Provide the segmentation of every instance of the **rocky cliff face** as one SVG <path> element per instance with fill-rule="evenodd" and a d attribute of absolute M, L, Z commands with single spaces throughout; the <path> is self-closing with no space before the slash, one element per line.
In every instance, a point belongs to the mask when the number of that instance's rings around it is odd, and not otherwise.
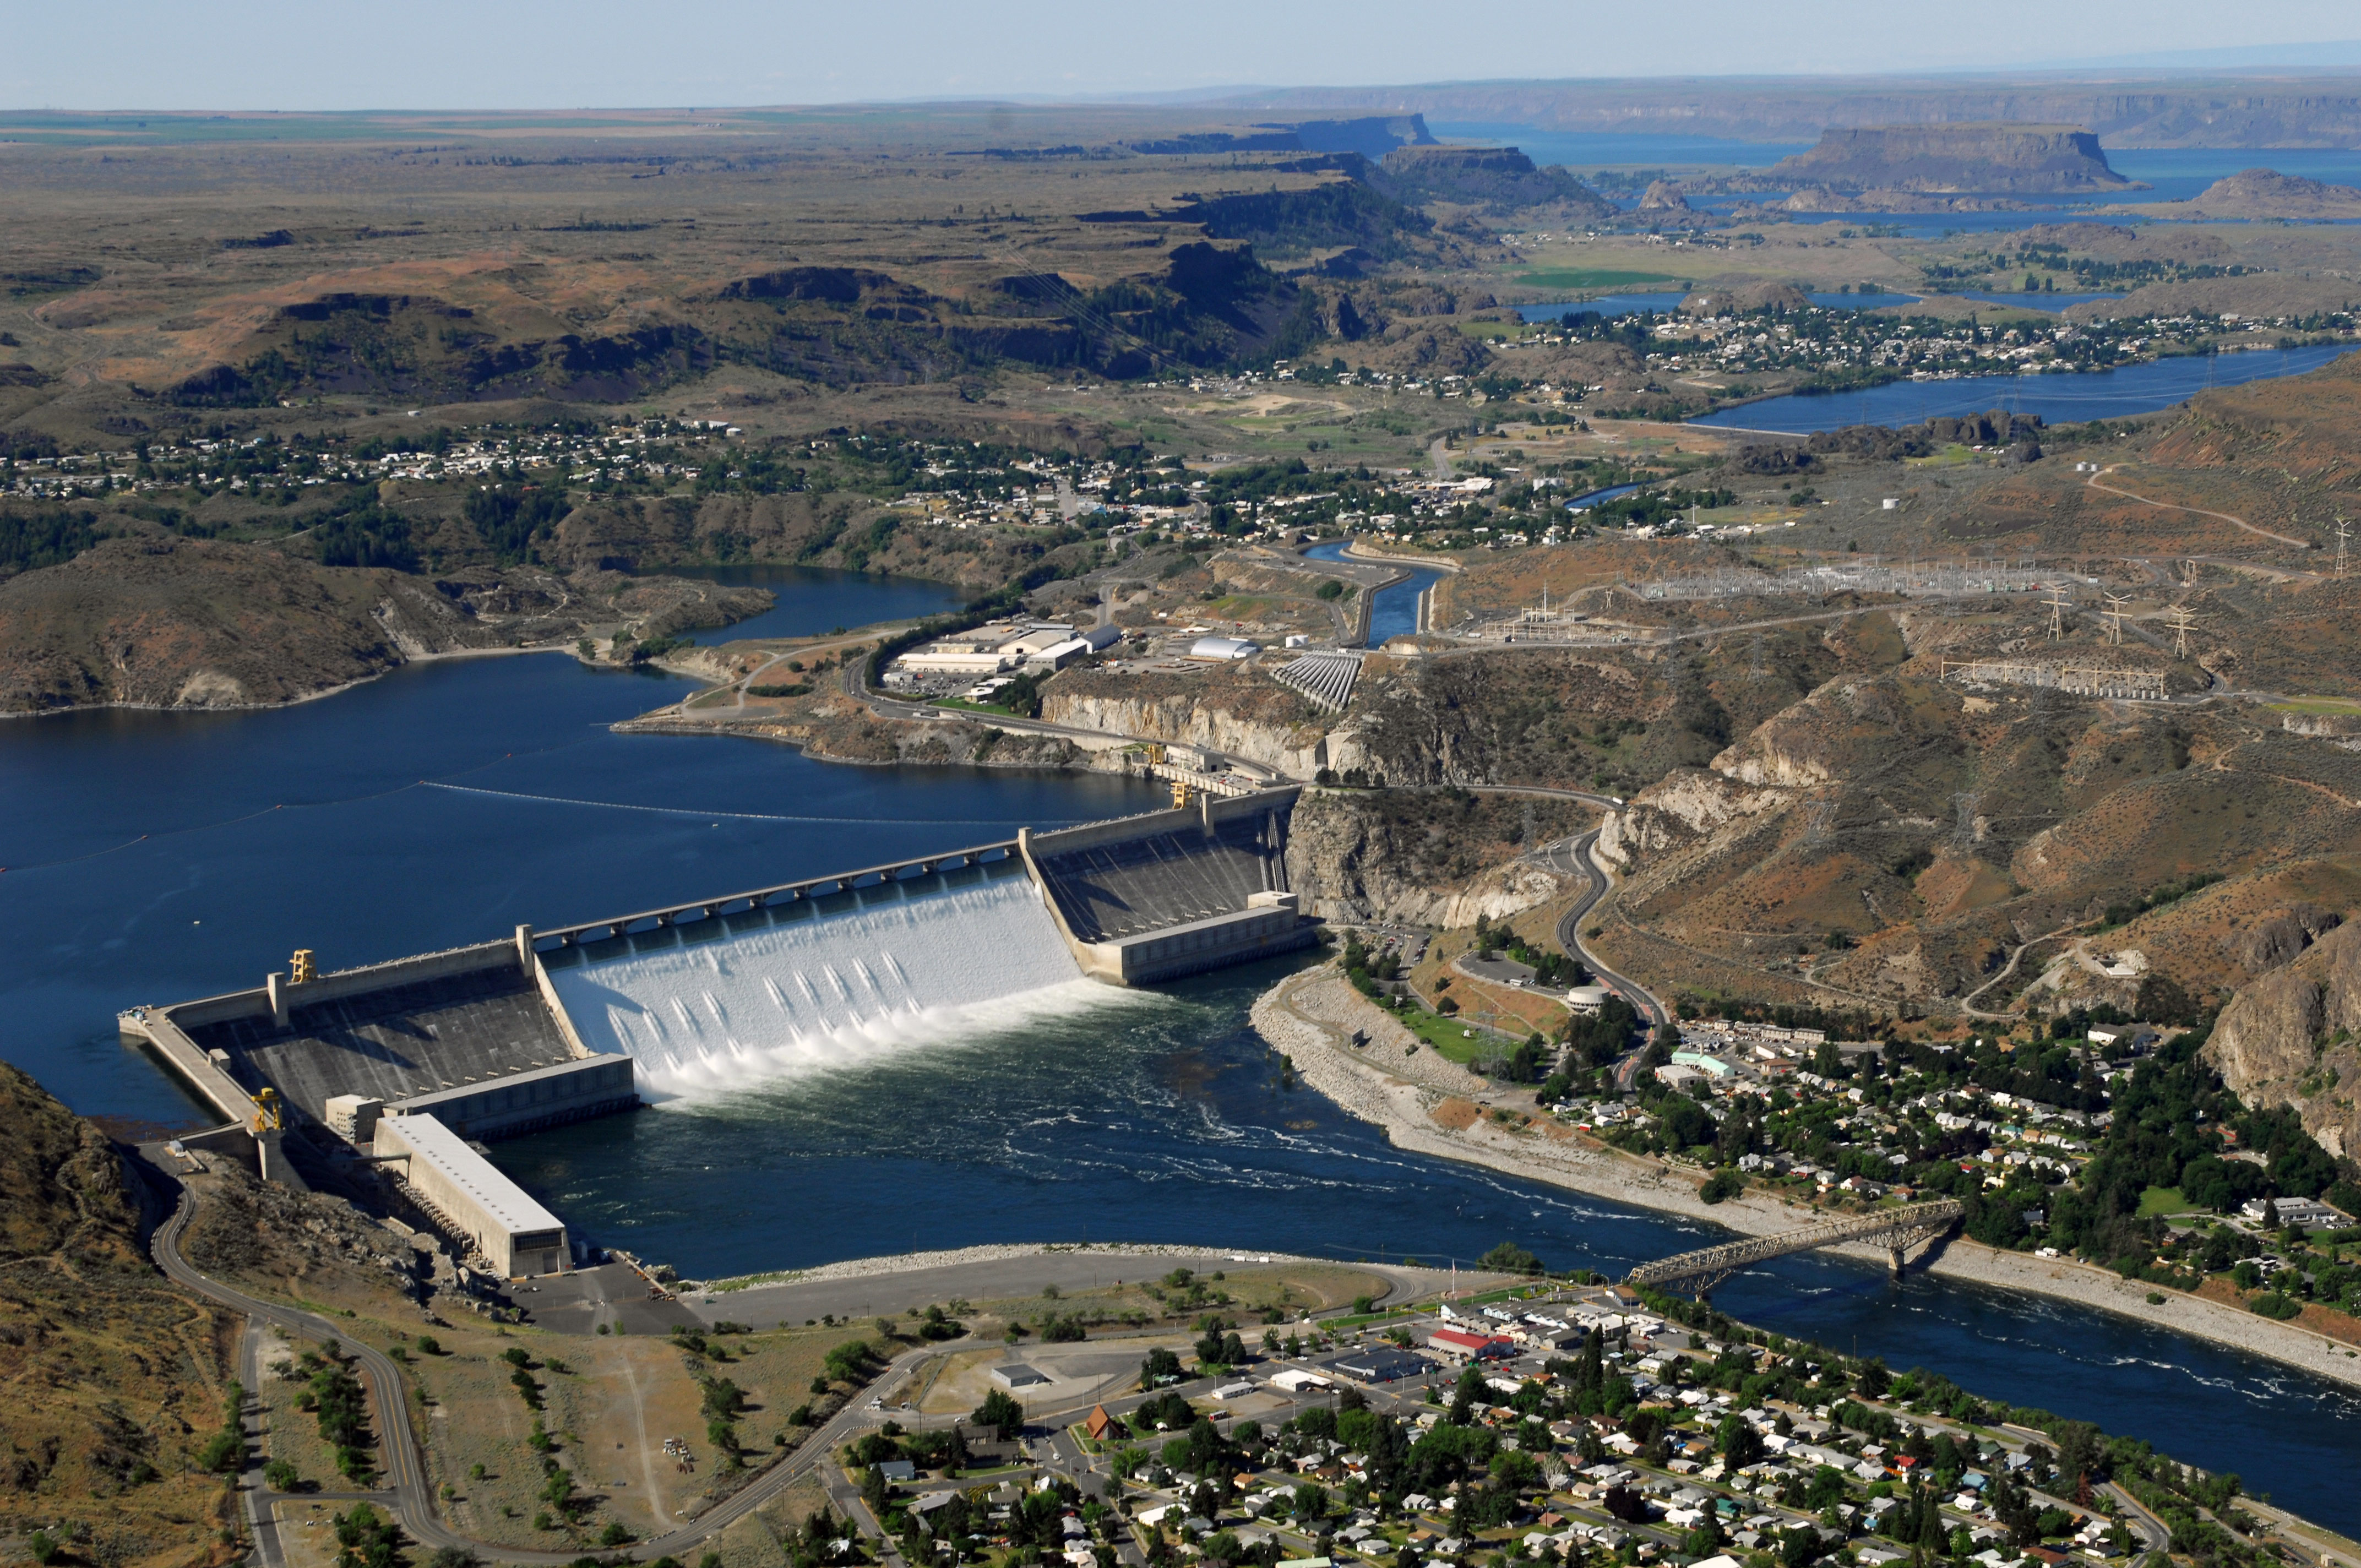
<path fill-rule="evenodd" d="M 2050 193 L 2116 192 L 2138 187 L 2110 168 L 2094 135 L 2069 126 L 2006 124 L 1954 124 L 1828 129 L 1813 150 L 1784 159 L 1769 171 L 1769 178 L 1825 185 L 1839 190 L 1883 189 L 1923 192 Z"/>
<path fill-rule="evenodd" d="M 2301 957 L 2242 988 L 2222 1013 L 2203 1053 L 2229 1087 L 2251 1104 L 2291 1106 L 2306 1128 L 2331 1153 L 2343 1157 L 2361 1153 L 2361 927 L 2346 925 L 2325 935 Z"/>
<path fill-rule="evenodd" d="M 1448 929 L 1472 926 L 1479 916 L 1502 920 L 1575 890 L 1567 879 L 1518 858 L 1529 840 L 1544 843 L 1586 826 L 1589 815 L 1571 802 L 1438 792 L 1408 795 L 1309 791 L 1292 813 L 1287 852 L 1289 881 L 1309 912 L 1335 922 L 1396 921 Z"/>
<path fill-rule="evenodd" d="M 1729 828 L 1750 832 L 1757 820 L 1780 812 L 1798 798 L 1792 792 L 1703 770 L 1682 768 L 1634 797 L 1620 810 L 1607 813 L 1596 850 L 1599 859 L 1628 872 L 1643 858 L 1657 858 L 1674 851 L 1708 848 Z"/>
<path fill-rule="evenodd" d="M 1049 722 L 1150 740 L 1197 746 L 1277 769 L 1290 777 L 1308 779 L 1330 764 L 1326 727 L 1311 705 L 1292 691 L 1252 675 L 1216 671 L 1203 678 L 1135 676 L 1117 679 L 1081 671 L 1060 676 L 1044 690 L 1042 718 Z"/>

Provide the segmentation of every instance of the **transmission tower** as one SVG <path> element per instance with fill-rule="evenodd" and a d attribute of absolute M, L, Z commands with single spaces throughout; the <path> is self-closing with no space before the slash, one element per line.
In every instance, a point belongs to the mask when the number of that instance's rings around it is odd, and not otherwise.
<path fill-rule="evenodd" d="M 2110 645 L 2120 645 L 2123 639 L 2123 627 L 2127 616 L 2122 607 L 2131 602 L 2127 597 L 2110 593 L 2105 595 L 2111 608 L 2103 613 L 2109 623 L 2107 641 Z"/>
<path fill-rule="evenodd" d="M 2337 539 L 2337 553 L 2335 569 L 2335 576 L 2342 579 L 2345 571 L 2346 545 L 2352 532 L 2346 520 L 2340 515 L 2336 520 L 2335 534 Z"/>
<path fill-rule="evenodd" d="M 2189 634 L 2195 625 L 2195 617 L 2186 605 L 2177 605 L 2172 609 L 2167 623 L 2175 634 L 2174 657 L 2183 659 L 2190 657 Z"/>
<path fill-rule="evenodd" d="M 2065 613 L 2071 606 L 2071 602 L 2062 589 L 2053 589 L 2051 598 L 2046 602 L 2051 612 L 2048 631 L 2048 640 L 2054 641 L 2063 641 L 2065 628 L 2064 621 Z"/>

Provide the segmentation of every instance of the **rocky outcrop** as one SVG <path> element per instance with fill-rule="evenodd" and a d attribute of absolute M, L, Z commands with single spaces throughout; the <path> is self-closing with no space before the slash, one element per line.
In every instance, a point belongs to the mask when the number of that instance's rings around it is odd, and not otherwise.
<path fill-rule="evenodd" d="M 1793 311 L 1806 309 L 1812 304 L 1807 295 L 1789 282 L 1763 281 L 1689 294 L 1682 301 L 1679 308 L 1684 314 L 1705 316 L 1745 313 L 1768 309 Z"/>
<path fill-rule="evenodd" d="M 2270 913 L 2246 925 L 2224 941 L 2225 946 L 2248 974 L 2259 974 L 2296 959 L 2314 941 L 2342 924 L 2339 916 L 2316 905 L 2305 904 Z"/>
<path fill-rule="evenodd" d="M 1686 197 L 1679 187 L 1667 181 L 1658 180 L 1650 183 L 1639 200 L 1638 210 L 1644 212 L 1674 212 L 1686 213 L 1693 210 Z"/>
<path fill-rule="evenodd" d="M 2188 202 L 2158 204 L 2146 210 L 2158 215 L 2188 220 L 2214 219 L 2339 220 L 2361 218 L 2361 189 L 2280 174 L 2268 168 L 2253 168 L 2224 178 Z"/>
<path fill-rule="evenodd" d="M 1301 696 L 1267 680 L 1249 685 L 1212 674 L 1204 682 L 1134 677 L 1117 685 L 1080 673 L 1053 682 L 1043 693 L 1042 719 L 1054 724 L 1202 748 L 1278 770 L 1290 777 L 1307 780 L 1330 764 L 1325 727 Z"/>
<path fill-rule="evenodd" d="M 2202 1053 L 2229 1087 L 2249 1104 L 2290 1106 L 2323 1147 L 2341 1157 L 2361 1153 L 2361 1044 L 2354 1037 L 2361 1032 L 2361 927 L 2346 925 L 2328 933 L 2295 961 L 2268 973 L 2238 992 L 2220 1015 Z"/>
<path fill-rule="evenodd" d="M 1680 769 L 1635 796 L 1622 809 L 1609 812 L 1602 823 L 1597 851 L 1599 858 L 1628 872 L 1642 857 L 1696 847 L 1731 825 L 1751 827 L 1755 820 L 1790 805 L 1796 796 L 1784 789 L 1758 787 L 1719 773 L 1697 769 Z"/>
<path fill-rule="evenodd" d="M 1560 167 L 1538 168 L 1517 148 L 1404 147 L 1388 154 L 1372 181 L 1400 200 L 1413 203 L 1445 203 L 1473 207 L 1499 215 L 1541 207 L 1600 216 L 1615 211 L 1612 204 Z"/>
<path fill-rule="evenodd" d="M 1287 857 L 1290 883 L 1309 912 L 1339 924 L 1390 921 L 1449 929 L 1474 926 L 1478 916 L 1501 921 L 1573 890 L 1567 878 L 1520 857 L 1528 830 L 1535 841 L 1547 841 L 1586 825 L 1588 813 L 1568 802 L 1460 795 L 1455 792 L 1369 794 L 1314 790 L 1301 796 L 1290 818 Z"/>
<path fill-rule="evenodd" d="M 1968 124 L 1828 128 L 1813 150 L 1787 158 L 1768 170 L 1766 179 L 1827 186 L 1837 191 L 1880 189 L 1920 192 L 2053 193 L 2102 193 L 2140 188 L 2111 169 L 2095 136 L 2086 130 L 2061 125 Z"/>

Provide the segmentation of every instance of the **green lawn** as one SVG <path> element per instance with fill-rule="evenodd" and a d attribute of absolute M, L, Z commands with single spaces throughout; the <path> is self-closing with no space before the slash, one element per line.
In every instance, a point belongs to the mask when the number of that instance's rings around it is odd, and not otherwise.
<path fill-rule="evenodd" d="M 1414 1006 L 1397 1011 L 1396 1016 L 1419 1037 L 1449 1059 L 1463 1065 L 1499 1056 L 1503 1046 L 1511 1046 L 1523 1036 L 1510 1036 L 1458 1018 L 1442 1016 Z"/>
<path fill-rule="evenodd" d="M 2151 1187 L 2144 1190 L 2137 1212 L 2143 1218 L 2177 1214 L 2190 1212 L 2197 1207 L 2187 1201 L 2178 1189 Z"/>
<path fill-rule="evenodd" d="M 1606 269 L 1549 269 L 1525 272 L 1517 276 L 1516 281 L 1538 288 L 1565 290 L 1613 289 L 1646 284 L 1673 284 L 1686 286 L 1684 280 L 1662 274 L 1627 270 Z"/>

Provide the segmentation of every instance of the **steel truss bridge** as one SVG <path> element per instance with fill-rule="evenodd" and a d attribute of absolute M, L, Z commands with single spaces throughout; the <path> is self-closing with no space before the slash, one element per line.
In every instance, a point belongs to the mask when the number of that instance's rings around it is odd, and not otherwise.
<path fill-rule="evenodd" d="M 1894 1275 L 1900 1277 L 1909 1249 L 1946 1234 L 1960 1218 L 1964 1210 L 1958 1201 L 1945 1199 L 1825 1221 L 1809 1226 L 1693 1251 L 1639 1266 L 1628 1275 L 1627 1284 L 1678 1288 L 1702 1298 L 1728 1277 L 1754 1264 L 1789 1254 L 1859 1241 L 1883 1245 L 1888 1252 Z"/>

